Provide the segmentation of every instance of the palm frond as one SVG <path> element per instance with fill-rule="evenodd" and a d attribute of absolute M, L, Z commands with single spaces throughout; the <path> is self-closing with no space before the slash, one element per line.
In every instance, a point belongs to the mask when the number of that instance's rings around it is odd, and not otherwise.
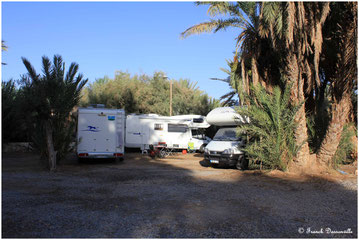
<path fill-rule="evenodd" d="M 22 57 L 23 64 L 24 64 L 28 72 L 28 74 L 32 81 L 37 82 L 35 81 L 39 81 L 39 76 L 36 72 L 36 71 L 29 61 L 26 58 Z"/>
<path fill-rule="evenodd" d="M 237 111 L 241 116 L 247 116 L 250 120 L 249 124 L 242 125 L 238 128 L 240 132 L 246 132 L 250 140 L 246 147 L 244 149 L 253 162 L 259 161 L 266 165 L 267 167 L 285 170 L 288 163 L 295 154 L 297 150 L 294 138 L 294 133 L 295 121 L 294 123 L 295 112 L 299 109 L 290 104 L 290 87 L 286 88 L 283 93 L 279 87 L 275 87 L 271 93 L 266 92 L 262 86 L 259 85 L 255 86 L 251 86 L 252 91 L 252 95 L 247 95 L 247 97 L 251 103 L 247 108 L 238 108 Z"/>
<path fill-rule="evenodd" d="M 8 46 L 5 45 L 5 42 L 6 41 L 2 40 L 2 51 L 7 51 L 8 50 Z"/>
<path fill-rule="evenodd" d="M 210 80 L 215 80 L 222 81 L 228 83 L 230 83 L 230 77 L 225 78 L 227 79 L 214 78 L 210 78 Z"/>

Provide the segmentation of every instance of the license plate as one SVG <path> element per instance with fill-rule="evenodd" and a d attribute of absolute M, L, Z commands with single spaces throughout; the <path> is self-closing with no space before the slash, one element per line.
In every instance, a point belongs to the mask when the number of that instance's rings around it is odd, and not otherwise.
<path fill-rule="evenodd" d="M 210 163 L 217 163 L 218 165 L 219 161 L 217 160 L 210 160 Z"/>

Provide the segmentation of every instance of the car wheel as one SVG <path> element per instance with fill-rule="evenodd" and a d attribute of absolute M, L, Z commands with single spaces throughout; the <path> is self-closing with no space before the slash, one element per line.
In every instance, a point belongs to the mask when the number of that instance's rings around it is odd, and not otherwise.
<path fill-rule="evenodd" d="M 78 157 L 77 156 L 77 160 L 79 164 L 81 164 L 85 163 L 85 159 Z"/>
<path fill-rule="evenodd" d="M 240 170 L 244 170 L 248 169 L 248 160 L 245 155 L 240 155 L 236 164 L 236 168 Z"/>
<path fill-rule="evenodd" d="M 202 144 L 199 150 L 200 153 L 204 153 L 204 150 L 205 146 L 203 145 Z"/>

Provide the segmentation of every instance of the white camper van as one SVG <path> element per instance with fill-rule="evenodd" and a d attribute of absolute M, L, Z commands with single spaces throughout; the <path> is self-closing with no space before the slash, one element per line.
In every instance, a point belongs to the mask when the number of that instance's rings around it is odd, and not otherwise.
<path fill-rule="evenodd" d="M 218 165 L 220 164 L 230 166 L 235 166 L 239 169 L 244 169 L 248 168 L 248 161 L 246 157 L 244 152 L 239 149 L 244 146 L 246 140 L 238 136 L 236 132 L 236 126 L 249 122 L 249 118 L 244 118 L 235 112 L 234 108 L 230 107 L 221 107 L 214 109 L 208 113 L 206 119 L 209 124 L 214 125 L 221 127 L 217 132 L 214 137 L 212 141 L 205 147 L 205 153 L 204 155 L 205 161 L 212 165 Z"/>
<path fill-rule="evenodd" d="M 202 148 L 208 143 L 208 139 L 203 135 L 198 134 L 193 136 L 191 131 L 203 128 L 208 128 L 210 125 L 205 120 L 203 116 L 197 115 L 184 115 L 168 117 L 166 116 L 160 116 L 156 114 L 144 114 L 138 115 L 132 114 L 127 116 L 126 121 L 126 147 L 131 148 L 139 148 L 142 150 L 146 150 L 150 149 L 150 145 L 165 145 L 169 148 L 174 149 L 187 149 L 189 145 L 193 145 L 193 150 L 198 150 Z"/>
<path fill-rule="evenodd" d="M 120 109 L 90 108 L 79 108 L 78 111 L 77 148 L 77 156 L 80 158 L 110 158 L 123 159 L 124 153 L 125 115 L 125 111 Z"/>

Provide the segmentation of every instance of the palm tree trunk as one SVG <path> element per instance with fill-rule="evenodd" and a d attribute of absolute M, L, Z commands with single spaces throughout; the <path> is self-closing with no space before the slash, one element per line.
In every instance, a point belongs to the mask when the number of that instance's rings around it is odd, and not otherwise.
<path fill-rule="evenodd" d="M 255 58 L 253 56 L 251 60 L 252 78 L 252 82 L 253 86 L 256 86 L 258 84 L 259 80 L 259 76 L 257 62 Z"/>
<path fill-rule="evenodd" d="M 332 159 L 336 151 L 340 141 L 344 125 L 348 117 L 350 110 L 351 102 L 350 94 L 347 94 L 340 99 L 342 100 L 336 101 L 336 99 L 332 105 L 331 116 L 331 120 L 328 127 L 325 137 L 318 152 L 317 157 L 318 161 L 328 166 L 332 164 Z"/>
<path fill-rule="evenodd" d="M 304 81 L 301 76 L 302 75 L 300 69 L 297 58 L 294 54 L 292 56 L 288 56 L 288 61 L 287 72 L 289 76 L 290 81 L 293 85 L 291 91 L 291 99 L 292 103 L 297 104 L 301 104 L 300 108 L 297 112 L 295 117 L 295 121 L 297 125 L 295 131 L 296 144 L 299 148 L 296 158 L 294 159 L 294 163 L 301 168 L 306 167 L 309 162 L 310 156 L 309 146 L 307 140 L 308 139 L 306 118 L 304 101 L 305 101 L 303 85 L 304 87 Z"/>
<path fill-rule="evenodd" d="M 53 138 L 53 130 L 51 126 L 51 124 L 49 120 L 47 120 L 45 124 L 46 138 L 48 157 L 49 163 L 49 167 L 50 171 L 54 171 L 56 168 L 56 153 L 54 149 Z"/>
<path fill-rule="evenodd" d="M 297 154 L 295 161 L 299 167 L 306 167 L 309 162 L 310 156 L 309 146 L 307 141 L 308 137 L 307 128 L 307 124 L 305 110 L 305 104 L 302 104 L 295 117 L 295 121 L 297 124 L 295 131 L 296 144 L 300 148 Z M 292 86 L 298 88 L 299 92 L 297 98 L 297 104 L 299 104 L 305 101 L 303 90 L 303 80 L 298 83 L 299 86 Z M 293 84 L 296 85 L 298 84 Z"/>
<path fill-rule="evenodd" d="M 241 62 L 241 68 L 242 82 L 246 93 L 249 94 L 249 88 L 248 77 L 245 70 L 245 65 L 243 59 Z"/>

